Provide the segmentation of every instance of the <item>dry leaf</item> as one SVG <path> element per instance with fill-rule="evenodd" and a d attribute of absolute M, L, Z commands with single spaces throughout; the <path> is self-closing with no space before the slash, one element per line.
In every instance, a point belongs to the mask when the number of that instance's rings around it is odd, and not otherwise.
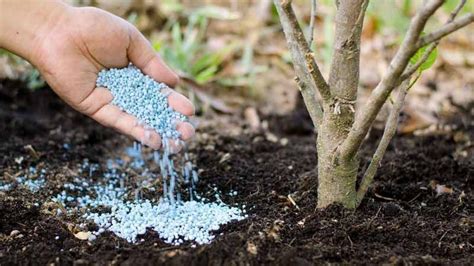
<path fill-rule="evenodd" d="M 247 252 L 248 252 L 253 255 L 257 255 L 257 248 L 255 244 L 251 242 L 248 242 L 247 245 Z"/>
<path fill-rule="evenodd" d="M 279 219 L 278 219 L 276 220 L 275 220 L 272 227 L 270 228 L 265 230 L 267 234 L 267 238 L 268 237 L 276 241 L 280 241 L 280 237 L 279 233 L 283 226 L 284 223 L 285 222 Z"/>
<path fill-rule="evenodd" d="M 14 160 L 17 164 L 21 164 L 22 163 L 24 159 L 23 156 L 21 156 L 14 159 Z"/>
<path fill-rule="evenodd" d="M 416 109 L 411 106 L 407 106 L 405 109 L 405 114 L 407 114 L 408 118 L 401 122 L 400 129 L 399 131 L 404 134 L 411 133 L 415 131 L 420 129 L 424 129 L 432 125 L 437 123 L 437 119 L 432 115 L 427 112 Z"/>
<path fill-rule="evenodd" d="M 86 232 L 79 232 L 73 235 L 77 238 L 81 240 L 88 240 L 91 234 L 92 233 L 88 231 Z"/>
<path fill-rule="evenodd" d="M 444 185 L 436 185 L 436 190 L 435 188 L 437 195 L 438 196 L 442 194 L 451 194 L 453 193 L 453 189 L 448 187 Z"/>
<path fill-rule="evenodd" d="M 227 161 L 231 158 L 231 154 L 229 153 L 227 153 L 223 155 L 219 162 L 220 164 Z"/>
<path fill-rule="evenodd" d="M 430 186 L 435 192 L 436 190 L 437 196 L 444 194 L 451 194 L 453 193 L 453 189 L 444 185 L 440 185 L 436 180 L 432 180 L 430 183 Z"/>

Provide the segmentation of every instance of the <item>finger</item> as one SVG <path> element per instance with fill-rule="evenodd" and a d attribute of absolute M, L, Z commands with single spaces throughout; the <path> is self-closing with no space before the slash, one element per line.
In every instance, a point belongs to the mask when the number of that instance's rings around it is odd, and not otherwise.
<path fill-rule="evenodd" d="M 194 107 L 190 100 L 183 95 L 179 93 L 174 90 L 170 89 L 171 90 L 165 90 L 164 94 L 169 94 L 168 97 L 168 102 L 169 106 L 173 108 L 176 111 L 182 114 L 187 116 L 191 116 L 194 115 Z"/>
<path fill-rule="evenodd" d="M 127 50 L 127 54 L 130 61 L 147 75 L 148 75 L 157 81 L 165 83 L 172 87 L 176 86 L 178 82 L 179 78 L 177 74 L 172 71 L 162 60 L 159 56 L 154 50 L 149 42 L 135 27 L 131 26 L 130 35 L 130 44 Z"/>
<path fill-rule="evenodd" d="M 136 139 L 140 141 L 140 142 L 153 149 L 159 149 L 161 146 L 161 138 L 159 134 L 154 130 L 146 127 L 140 126 L 136 126 L 132 131 L 131 135 Z"/>
<path fill-rule="evenodd" d="M 144 126 L 139 124 L 137 119 L 133 116 L 122 111 L 116 106 L 111 104 L 107 104 L 94 113 L 91 117 L 103 125 L 109 127 L 113 128 L 118 131 L 122 133 L 130 136 L 148 146 L 152 148 L 157 149 L 161 146 L 161 138 L 156 131 L 144 128 Z"/>
<path fill-rule="evenodd" d="M 182 150 L 183 146 L 182 141 L 180 140 L 168 139 L 167 142 L 166 147 L 163 148 L 168 150 L 170 154 L 174 154 L 178 153 Z"/>
<path fill-rule="evenodd" d="M 78 103 L 76 109 L 84 114 L 88 115 L 92 115 L 98 111 L 99 109 L 108 104 L 112 101 L 113 97 L 113 96 L 109 90 L 105 88 L 99 87 L 94 89 L 93 89 L 90 94 L 87 95 L 82 101 Z"/>
<path fill-rule="evenodd" d="M 188 122 L 181 122 L 179 123 L 178 123 L 176 128 L 177 130 L 180 134 L 180 138 L 185 141 L 188 140 L 194 136 L 195 132 L 195 130 L 193 126 Z"/>

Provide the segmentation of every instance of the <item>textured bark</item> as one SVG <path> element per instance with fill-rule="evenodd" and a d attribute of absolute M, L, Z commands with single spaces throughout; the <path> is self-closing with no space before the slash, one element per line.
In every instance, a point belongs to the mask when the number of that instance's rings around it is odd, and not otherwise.
<path fill-rule="evenodd" d="M 328 111 L 323 114 L 323 121 L 318 134 L 318 207 L 324 207 L 332 203 L 340 203 L 349 208 L 356 208 L 356 193 L 355 186 L 359 161 L 357 156 L 347 159 L 341 160 L 335 152 L 340 144 L 345 140 L 354 121 L 355 105 L 359 79 L 360 40 L 363 20 L 368 0 L 354 0 L 352 1 L 341 1 L 338 6 L 335 21 L 336 27 L 335 32 L 334 55 L 330 73 L 329 84 L 333 98 L 328 107 L 323 108 Z"/>
<path fill-rule="evenodd" d="M 275 5 L 278 13 L 291 55 L 296 74 L 296 79 L 298 84 L 306 106 L 311 116 L 316 128 L 321 124 L 322 114 L 323 109 L 317 97 L 317 91 L 319 91 L 322 99 L 326 100 L 330 97 L 328 84 L 323 77 L 314 59 L 311 55 L 311 51 L 305 37 L 303 32 L 298 24 L 297 20 L 291 5 L 291 0 L 274 0 Z"/>
<path fill-rule="evenodd" d="M 355 188 L 358 167 L 359 163 L 358 159 L 354 157 L 350 160 L 342 161 L 336 156 L 335 151 L 340 143 L 344 138 L 346 134 L 338 129 L 342 128 L 337 123 L 336 114 L 325 112 L 323 122 L 318 132 L 317 140 L 318 162 L 318 208 L 322 208 L 334 203 L 341 203 L 347 208 L 356 208 L 356 186 Z"/>
<path fill-rule="evenodd" d="M 328 83 L 322 76 L 308 45 L 312 38 L 316 0 L 312 0 L 312 12 L 310 32 L 306 41 L 291 6 L 291 0 L 274 0 L 288 44 L 296 72 L 297 81 L 309 112 L 318 131 L 317 145 L 318 155 L 318 208 L 322 208 L 334 203 L 340 203 L 347 208 L 356 208 L 369 187 L 391 139 L 395 135 L 398 118 L 406 93 L 405 89 L 412 76 L 437 46 L 439 39 L 474 21 L 474 14 L 468 14 L 457 20 L 455 18 L 467 0 L 461 0 L 445 25 L 430 34 L 421 37 L 425 25 L 445 0 L 426 0 L 413 18 L 403 42 L 390 64 L 389 68 L 369 97 L 365 106 L 356 112 L 355 108 L 359 79 L 360 39 L 365 11 L 369 0 L 336 0 L 337 11 L 335 19 L 335 35 L 334 52 Z M 362 180 L 359 190 L 356 190 L 357 176 L 359 164 L 357 153 L 375 118 L 391 93 L 399 84 L 403 85 L 387 123 L 385 132 L 375 153 L 372 161 Z M 421 48 L 430 44 L 419 62 L 409 66 L 410 58 Z M 318 104 L 315 91 L 319 91 L 322 101 Z"/>

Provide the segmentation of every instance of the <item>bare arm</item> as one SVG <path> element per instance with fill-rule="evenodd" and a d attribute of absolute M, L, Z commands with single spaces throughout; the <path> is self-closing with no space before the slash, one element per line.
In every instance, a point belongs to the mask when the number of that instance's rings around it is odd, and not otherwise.
<path fill-rule="evenodd" d="M 146 132 L 145 128 L 139 124 L 136 118 L 122 111 L 111 103 L 113 97 L 107 89 L 95 87 L 98 72 L 103 68 L 124 67 L 132 63 L 155 80 L 174 86 L 178 83 L 178 77 L 160 58 L 143 35 L 132 25 L 126 21 L 105 11 L 90 7 L 72 7 L 58 0 L 0 0 L 0 46 L 24 58 L 36 66 L 49 85 L 61 98 L 75 109 L 89 116 L 102 124 L 113 128 L 138 140 L 143 140 Z M 171 107 L 184 115 L 191 116 L 194 112 L 191 102 L 181 94 L 174 91 L 169 94 L 168 101 Z M 191 123 L 183 122 L 176 126 L 183 140 L 191 138 L 195 132 Z M 161 145 L 161 137 L 154 131 L 145 144 L 158 149 Z"/>

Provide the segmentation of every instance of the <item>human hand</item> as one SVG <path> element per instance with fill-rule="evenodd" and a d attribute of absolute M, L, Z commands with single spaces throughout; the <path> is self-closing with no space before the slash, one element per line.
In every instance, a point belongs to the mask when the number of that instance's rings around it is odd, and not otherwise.
<path fill-rule="evenodd" d="M 165 83 L 172 87 L 178 83 L 178 76 L 166 66 L 142 34 L 132 25 L 126 21 L 105 11 L 90 7 L 70 7 L 61 3 L 61 12 L 57 12 L 56 18 L 47 20 L 48 25 L 36 31 L 35 48 L 26 58 L 35 65 L 52 89 L 64 100 L 75 109 L 89 116 L 103 125 L 113 128 L 136 139 L 157 150 L 161 145 L 161 138 L 155 131 L 150 135 L 135 117 L 122 111 L 111 103 L 113 97 L 109 90 L 95 87 L 98 72 L 105 68 L 119 68 L 127 66 L 130 62 L 157 81 Z M 175 110 L 187 116 L 194 115 L 193 105 L 187 98 L 173 90 L 168 97 L 169 105 Z M 181 122 L 176 125 L 184 141 L 194 136 L 194 128 L 189 122 Z"/>

